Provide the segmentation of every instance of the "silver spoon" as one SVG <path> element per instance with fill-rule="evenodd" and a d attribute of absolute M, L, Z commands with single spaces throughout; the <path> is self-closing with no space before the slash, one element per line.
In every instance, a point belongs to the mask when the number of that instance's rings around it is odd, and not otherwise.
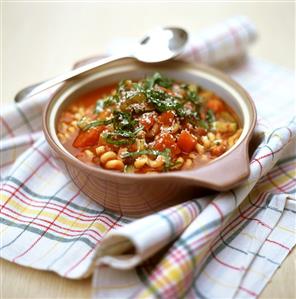
<path fill-rule="evenodd" d="M 27 98 L 37 94 L 51 87 L 88 71 L 97 67 L 122 58 L 133 57 L 142 62 L 151 63 L 162 62 L 175 57 L 183 51 L 188 39 L 188 35 L 186 31 L 180 28 L 172 27 L 165 27 L 153 31 L 147 34 L 135 47 L 134 52 L 129 55 L 119 56 L 112 56 L 80 67 L 53 78 L 27 87 L 18 92 L 15 97 L 15 102 L 19 102 Z"/>

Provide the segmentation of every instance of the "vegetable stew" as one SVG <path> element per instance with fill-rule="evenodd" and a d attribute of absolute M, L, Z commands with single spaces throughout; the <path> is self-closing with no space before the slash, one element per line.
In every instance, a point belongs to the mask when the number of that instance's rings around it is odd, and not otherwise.
<path fill-rule="evenodd" d="M 188 169 L 202 165 L 220 156 L 232 147 L 238 139 L 242 131 L 237 117 L 232 110 L 222 99 L 212 92 L 194 84 L 189 84 L 175 81 L 160 74 L 156 73 L 140 81 L 122 80 L 116 85 L 103 87 L 83 95 L 74 100 L 59 116 L 57 128 L 57 134 L 60 141 L 69 152 L 85 163 L 111 170 L 129 173 L 150 173 L 181 170 Z"/>

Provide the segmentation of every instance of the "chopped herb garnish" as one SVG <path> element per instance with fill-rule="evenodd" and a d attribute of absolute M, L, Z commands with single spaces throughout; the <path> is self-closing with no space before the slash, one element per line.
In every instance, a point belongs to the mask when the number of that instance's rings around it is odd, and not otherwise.
<path fill-rule="evenodd" d="M 200 120 L 199 122 L 199 126 L 207 130 L 209 127 L 208 123 L 204 120 Z"/>
<path fill-rule="evenodd" d="M 113 95 L 115 96 L 109 96 L 104 99 L 100 99 L 96 102 L 95 113 L 97 113 L 97 114 L 103 111 L 107 107 L 114 105 L 119 102 L 119 98 L 118 95 Z"/>
<path fill-rule="evenodd" d="M 134 119 L 133 118 L 131 113 L 118 111 L 117 110 L 113 112 L 113 125 L 116 130 L 120 129 L 121 130 L 133 130 L 134 128 L 138 123 L 139 122 Z"/>
<path fill-rule="evenodd" d="M 161 113 L 170 110 L 176 110 L 181 108 L 182 106 L 175 98 L 162 91 L 152 90 L 148 89 L 146 92 L 147 101 L 153 104 L 156 110 L 156 111 Z"/>
<path fill-rule="evenodd" d="M 114 121 L 111 119 L 100 120 L 96 120 L 88 122 L 87 122 L 85 117 L 83 117 L 79 122 L 78 120 L 77 126 L 84 131 L 86 131 L 91 128 L 103 125 L 107 125 L 112 123 Z"/>
<path fill-rule="evenodd" d="M 154 73 L 154 75 L 150 77 L 147 77 L 145 81 L 144 80 L 144 85 L 146 88 L 147 89 L 151 89 L 156 85 L 154 84 L 158 84 L 158 85 L 168 89 L 172 87 L 173 82 L 174 81 L 170 79 L 161 75 L 161 74 L 157 72 L 158 73 Z"/>
<path fill-rule="evenodd" d="M 187 96 L 187 100 L 191 102 L 197 106 L 200 104 L 200 99 L 198 95 L 198 87 L 196 85 L 190 84 L 191 85 L 186 85 Z"/>
<path fill-rule="evenodd" d="M 210 123 L 214 122 L 216 119 L 214 113 L 210 108 L 207 112 L 206 116 L 206 120 Z"/>
<path fill-rule="evenodd" d="M 133 152 L 126 152 L 122 154 L 122 158 L 133 157 L 139 156 L 142 155 L 151 155 L 156 156 L 161 154 L 162 152 L 157 150 L 147 149 L 145 150 L 144 150 Z"/>
<path fill-rule="evenodd" d="M 140 132 L 143 128 L 144 127 L 140 127 L 132 131 L 126 131 L 121 129 L 115 130 L 112 132 L 106 132 L 103 134 L 103 138 L 107 141 L 106 142 L 111 144 L 118 145 L 131 144 L 135 142 L 135 139 L 139 131 Z"/>

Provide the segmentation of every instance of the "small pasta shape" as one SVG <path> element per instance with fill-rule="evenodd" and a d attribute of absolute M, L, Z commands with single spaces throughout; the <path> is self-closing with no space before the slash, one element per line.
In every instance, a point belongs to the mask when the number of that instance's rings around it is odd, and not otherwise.
<path fill-rule="evenodd" d="M 177 122 L 172 126 L 171 131 L 172 133 L 176 133 L 180 128 L 180 124 Z"/>
<path fill-rule="evenodd" d="M 212 142 L 216 139 L 214 138 L 216 138 L 214 133 L 210 132 L 207 134 L 209 140 Z"/>
<path fill-rule="evenodd" d="M 148 159 L 148 162 L 147 163 L 150 167 L 155 168 L 161 167 L 164 163 L 164 159 L 163 156 L 160 155 L 159 154 L 155 160 Z"/>
<path fill-rule="evenodd" d="M 201 139 L 203 144 L 205 148 L 209 148 L 211 144 L 211 143 L 208 137 L 206 136 L 202 136 Z"/>
<path fill-rule="evenodd" d="M 83 107 L 79 107 L 78 110 L 78 111 L 80 114 L 84 114 L 85 113 L 85 109 Z"/>
<path fill-rule="evenodd" d="M 196 145 L 196 151 L 201 155 L 205 153 L 205 149 L 204 146 L 198 143 Z"/>
<path fill-rule="evenodd" d="M 176 170 L 181 168 L 184 162 L 184 159 L 182 157 L 178 157 L 175 162 L 175 164 L 172 168 L 172 169 L 176 169 Z"/>
<path fill-rule="evenodd" d="M 108 151 L 101 155 L 100 160 L 102 164 L 105 164 L 107 161 L 116 159 L 117 157 L 116 153 L 112 151 Z"/>
<path fill-rule="evenodd" d="M 77 112 L 78 110 L 78 106 L 74 105 L 71 107 L 71 111 L 73 112 Z"/>
<path fill-rule="evenodd" d="M 113 170 L 117 170 L 122 171 L 124 168 L 124 164 L 121 160 L 115 159 L 114 160 L 110 160 L 106 162 L 105 167 L 107 169 Z"/>
<path fill-rule="evenodd" d="M 155 123 L 149 133 L 151 133 L 149 134 L 153 137 L 158 133 L 159 129 L 159 125 L 156 123 Z"/>
<path fill-rule="evenodd" d="M 239 129 L 235 134 L 228 138 L 228 147 L 230 147 L 234 145 L 234 144 L 240 136 L 242 131 L 242 129 Z"/>
<path fill-rule="evenodd" d="M 145 138 L 146 132 L 143 130 L 141 130 L 141 131 L 137 133 L 137 137 L 143 139 Z"/>
<path fill-rule="evenodd" d="M 182 169 L 187 169 L 191 168 L 191 167 L 193 163 L 194 162 L 190 159 L 186 159 L 186 160 L 183 165 Z"/>
<path fill-rule="evenodd" d="M 99 156 L 106 152 L 105 146 L 100 146 L 95 149 L 97 150 L 95 150 L 97 155 Z"/>
<path fill-rule="evenodd" d="M 140 151 L 145 149 L 145 139 L 136 139 L 136 142 L 137 150 Z"/>
<path fill-rule="evenodd" d="M 73 133 L 74 133 L 76 129 L 75 128 L 74 126 L 70 126 L 68 129 L 68 132 Z"/>
<path fill-rule="evenodd" d="M 89 150 L 86 150 L 84 151 L 87 157 L 91 159 L 95 157 L 93 156 L 95 156 L 93 152 Z"/>
<path fill-rule="evenodd" d="M 192 151 L 189 155 L 190 160 L 191 159 L 195 159 L 197 156 L 197 154 L 193 152 Z"/>
<path fill-rule="evenodd" d="M 201 161 L 205 161 L 209 160 L 208 156 L 206 154 L 202 154 L 204 155 L 201 155 L 200 159 Z"/>
<path fill-rule="evenodd" d="M 68 127 L 68 126 L 64 121 L 62 124 L 61 122 L 60 128 L 60 132 L 65 133 L 67 131 Z"/>
<path fill-rule="evenodd" d="M 82 114 L 80 113 L 75 113 L 74 116 L 75 121 L 76 120 L 80 120 L 82 118 Z"/>
<path fill-rule="evenodd" d="M 134 165 L 134 167 L 138 169 L 143 167 L 144 165 L 148 163 L 148 157 L 145 155 L 143 155 L 139 157 L 135 160 Z"/>

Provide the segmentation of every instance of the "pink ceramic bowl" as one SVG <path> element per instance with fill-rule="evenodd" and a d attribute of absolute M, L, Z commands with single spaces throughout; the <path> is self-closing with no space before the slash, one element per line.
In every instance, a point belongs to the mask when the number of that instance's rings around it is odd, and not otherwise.
<path fill-rule="evenodd" d="M 248 145 L 254 129 L 256 120 L 256 113 L 254 105 L 248 93 L 238 84 L 224 74 L 212 68 L 202 65 L 195 65 L 177 61 L 171 61 L 159 64 L 145 64 L 129 58 L 117 61 L 91 71 L 80 77 L 65 83 L 55 94 L 49 102 L 44 112 L 43 123 L 44 133 L 53 153 L 66 173 L 85 194 L 106 208 L 124 215 L 136 217 L 151 213 L 174 204 L 184 201 L 210 189 L 220 191 L 227 190 L 237 185 L 249 175 L 249 164 Z M 239 139 L 231 149 L 218 158 L 205 165 L 195 169 L 147 175 L 139 174 L 129 174 L 111 171 L 85 164 L 70 154 L 60 142 L 56 134 L 57 120 L 62 110 L 78 95 L 88 92 L 99 87 L 111 84 L 127 78 L 134 79 L 142 78 L 155 72 L 160 72 L 179 81 L 194 82 L 208 90 L 212 90 L 226 102 L 235 112 L 239 117 L 243 130 Z"/>

